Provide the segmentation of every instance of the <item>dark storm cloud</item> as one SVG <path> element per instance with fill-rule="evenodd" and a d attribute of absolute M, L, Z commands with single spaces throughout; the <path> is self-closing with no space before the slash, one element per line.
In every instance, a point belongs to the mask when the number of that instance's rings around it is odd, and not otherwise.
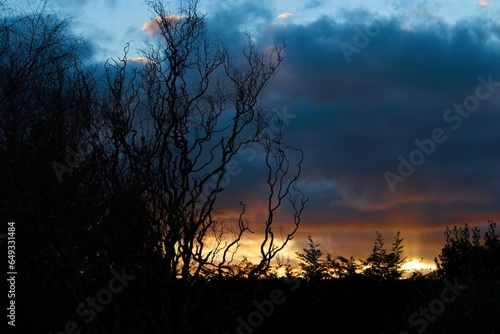
<path fill-rule="evenodd" d="M 288 47 L 286 51 L 287 58 L 281 70 L 290 80 L 279 82 L 279 86 L 295 97 L 308 97 L 314 102 L 323 103 L 327 101 L 352 101 L 363 95 L 366 106 L 381 100 L 381 94 L 388 92 L 399 95 L 387 100 L 389 102 L 398 102 L 397 96 L 406 101 L 409 93 L 413 96 L 419 93 L 423 93 L 430 98 L 437 95 L 443 98 L 443 93 L 455 95 L 460 88 L 465 89 L 473 85 L 477 75 L 491 72 L 499 61 L 497 48 L 489 47 L 488 42 L 493 43 L 493 30 L 499 28 L 492 23 L 481 22 L 481 25 L 467 22 L 451 27 L 438 23 L 422 29 L 403 30 L 399 21 L 352 22 L 348 24 L 338 24 L 331 18 L 325 17 L 308 25 L 286 26 L 286 34 Z M 380 27 L 380 33 L 369 39 L 368 45 L 363 48 L 357 48 L 355 43 L 356 31 L 366 31 L 367 27 Z M 350 54 L 351 64 L 347 62 L 340 46 L 341 43 L 347 43 L 360 51 Z M 279 32 L 277 36 L 282 36 L 285 32 Z"/>
<path fill-rule="evenodd" d="M 334 18 L 325 16 L 309 24 L 268 25 L 263 30 L 266 35 L 257 37 L 264 41 L 286 39 L 285 59 L 269 91 L 280 97 L 276 104 L 284 105 L 297 116 L 286 129 L 289 140 L 300 145 L 305 153 L 303 185 L 317 201 L 309 203 L 310 210 L 307 214 L 311 220 L 327 222 L 333 219 L 344 222 L 369 220 L 389 224 L 400 211 L 413 215 L 412 224 L 427 224 L 476 220 L 498 213 L 500 186 L 499 128 L 500 120 L 500 71 L 499 24 L 486 20 L 462 21 L 452 25 L 437 21 L 409 25 L 394 18 L 390 19 L 362 11 L 356 11 Z M 433 152 L 402 182 L 396 183 L 392 193 L 383 174 L 387 171 L 397 174 L 401 156 L 408 160 L 414 150 L 419 149 L 414 140 L 422 142 L 432 137 L 433 129 L 442 129 L 442 143 L 434 143 Z M 475 96 L 478 85 L 483 85 L 479 93 L 490 93 L 488 98 L 480 100 L 474 111 L 465 117 L 453 112 L 454 104 L 463 104 L 469 96 Z M 321 180 L 335 186 L 319 188 L 314 185 Z M 341 45 L 355 47 L 351 53 L 342 50 Z M 364 32 L 365 37 L 355 37 Z"/>
<path fill-rule="evenodd" d="M 239 2 L 223 1 L 215 3 L 209 8 L 208 15 L 210 31 L 214 33 L 232 49 L 240 47 L 244 41 L 242 32 L 247 31 L 251 33 L 255 33 L 255 26 L 267 26 L 274 18 L 269 2 L 260 2 L 249 0 Z"/>

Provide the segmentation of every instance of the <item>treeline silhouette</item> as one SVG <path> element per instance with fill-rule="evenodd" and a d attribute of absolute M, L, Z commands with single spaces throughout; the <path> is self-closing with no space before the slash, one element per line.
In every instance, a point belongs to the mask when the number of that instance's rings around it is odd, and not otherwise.
<path fill-rule="evenodd" d="M 240 55 L 231 54 L 228 47 L 208 33 L 204 16 L 198 12 L 196 1 L 183 1 L 173 13 L 166 2 L 147 1 L 158 24 L 155 42 L 145 45 L 138 59 L 129 59 L 126 45 L 122 57 L 109 59 L 105 64 L 93 64 L 91 43 L 73 34 L 70 20 L 57 17 L 43 1 L 30 12 L 21 12 L 6 1 L 0 2 L 0 209 L 3 233 L 7 233 L 7 222 L 16 222 L 16 331 L 20 333 L 252 333 L 297 332 L 301 325 L 312 331 L 389 333 L 402 331 L 436 333 L 498 333 L 499 295 L 499 239 L 493 222 L 481 241 L 478 230 L 465 227 L 446 232 L 446 244 L 437 260 L 438 270 L 431 275 L 414 275 L 402 280 L 403 240 L 398 234 L 389 250 L 378 233 L 371 256 L 362 261 L 328 254 L 325 259 L 311 237 L 309 247 L 297 254 L 298 267 L 277 257 L 298 230 L 308 199 L 296 185 L 301 172 L 302 150 L 284 141 L 283 122 L 279 114 L 260 102 L 259 96 L 283 60 L 283 45 L 261 51 L 248 35 Z M 264 161 L 267 209 L 258 247 L 260 258 L 255 264 L 246 260 L 236 263 L 238 247 L 252 230 L 246 216 L 246 205 L 239 202 L 240 216 L 224 219 L 214 216 L 219 196 L 242 170 L 237 154 L 250 154 L 247 160 Z M 290 214 L 278 241 L 274 234 L 274 216 L 281 209 Z M 419 309 L 440 298 L 447 284 L 454 284 L 454 291 L 443 295 L 446 301 L 432 303 L 430 315 L 421 315 Z"/>

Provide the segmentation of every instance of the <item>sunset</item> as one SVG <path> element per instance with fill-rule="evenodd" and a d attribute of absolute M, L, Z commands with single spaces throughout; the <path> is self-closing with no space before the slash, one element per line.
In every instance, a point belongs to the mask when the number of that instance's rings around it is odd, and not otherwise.
<path fill-rule="evenodd" d="M 44 333 L 277 333 L 276 329 L 294 331 L 287 317 L 316 319 L 310 329 L 321 330 L 319 313 L 336 314 L 339 332 L 351 332 L 356 312 L 369 318 L 362 330 L 383 333 L 486 333 L 500 331 L 491 314 L 500 311 L 499 271 L 500 163 L 500 3 L 485 0 L 451 1 L 356 0 L 343 3 L 320 0 L 290 1 L 252 1 L 74 0 L 26 1 L 0 0 L 0 98 L 0 207 L 2 252 L 7 255 L 7 323 L 14 332 L 24 333 L 32 318 Z M 482 323 L 483 328 L 460 324 L 467 309 L 475 309 L 471 322 Z M 50 308 L 63 312 L 56 321 Z M 433 316 L 418 310 L 429 307 Z"/>

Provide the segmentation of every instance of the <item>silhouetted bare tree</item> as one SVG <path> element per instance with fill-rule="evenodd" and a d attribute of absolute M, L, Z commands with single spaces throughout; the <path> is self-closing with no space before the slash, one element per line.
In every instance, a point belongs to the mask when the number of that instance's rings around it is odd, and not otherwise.
<path fill-rule="evenodd" d="M 258 96 L 282 61 L 282 47 L 276 47 L 267 53 L 261 53 L 249 37 L 239 64 L 219 41 L 212 41 L 207 34 L 204 17 L 198 11 L 196 1 L 182 2 L 177 12 L 171 13 L 162 1 L 148 2 L 158 26 L 155 43 L 150 43 L 142 51 L 142 65 L 135 80 L 126 78 L 127 54 L 121 60 L 108 62 L 109 99 L 105 109 L 122 118 L 112 122 L 108 149 L 115 145 L 114 154 L 122 153 L 119 159 L 130 168 L 135 178 L 148 188 L 144 194 L 151 206 L 152 219 L 158 234 L 158 251 L 162 251 L 168 276 L 185 278 L 198 275 L 203 267 L 224 265 L 249 227 L 241 215 L 235 227 L 235 238 L 229 243 L 219 239 L 229 235 L 230 229 L 212 214 L 218 195 L 225 189 L 238 166 L 234 159 L 241 148 L 252 143 L 262 143 L 268 169 L 269 201 L 269 217 L 265 225 L 265 240 L 261 249 L 262 260 L 254 274 L 258 275 L 265 271 L 269 262 L 292 236 L 298 226 L 306 200 L 296 186 L 302 159 L 302 150 L 283 144 L 283 133 L 279 131 L 272 135 L 265 129 L 277 118 L 258 101 Z M 295 211 L 293 228 L 283 243 L 276 244 L 272 227 L 274 220 L 273 213 L 288 199 Z M 287 156 L 287 150 L 300 153 L 294 170 Z M 209 247 L 208 237 L 215 239 L 215 247 Z"/>
<path fill-rule="evenodd" d="M 299 226 L 302 212 L 308 200 L 297 187 L 303 156 L 301 149 L 283 143 L 283 125 L 277 114 L 259 102 L 259 95 L 278 68 L 282 61 L 283 46 L 274 46 L 264 52 L 247 36 L 241 55 L 234 58 L 220 40 L 209 38 L 205 18 L 198 10 L 196 1 L 181 1 L 175 11 L 170 11 L 166 2 L 155 0 L 147 2 L 158 28 L 151 42 L 142 49 L 139 66 L 131 69 L 127 47 L 123 58 L 116 60 L 110 59 L 106 65 L 108 88 L 100 103 L 101 115 L 106 118 L 105 128 L 95 128 L 93 132 L 95 151 L 105 154 L 110 167 L 106 172 L 107 182 L 114 190 L 132 182 L 138 186 L 141 200 L 146 203 L 149 228 L 163 284 L 169 284 L 182 277 L 182 287 L 177 291 L 167 290 L 163 300 L 171 300 L 174 292 L 180 294 L 177 305 L 165 303 L 166 312 L 157 319 L 158 331 L 174 330 L 180 333 L 187 331 L 190 314 L 191 296 L 188 281 L 199 279 L 208 272 L 217 273 L 220 278 L 228 274 L 242 238 L 248 233 L 253 233 L 245 216 L 246 205 L 241 203 L 241 215 L 233 221 L 214 216 L 219 196 L 228 186 L 232 177 L 239 175 L 241 167 L 235 159 L 238 152 L 248 145 L 260 145 L 267 170 L 267 184 L 269 191 L 267 203 L 267 216 L 262 228 L 263 238 L 260 249 L 261 260 L 250 268 L 247 277 L 259 277 L 266 274 L 272 260 L 293 236 Z M 287 203 L 291 211 L 289 230 L 280 231 L 280 239 L 276 238 L 275 218 L 278 208 L 284 210 Z M 176 318 L 175 325 L 165 318 Z"/>

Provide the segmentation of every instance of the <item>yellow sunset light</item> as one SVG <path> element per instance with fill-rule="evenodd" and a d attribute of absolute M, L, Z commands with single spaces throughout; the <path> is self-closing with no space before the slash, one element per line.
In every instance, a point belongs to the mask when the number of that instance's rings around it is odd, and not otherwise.
<path fill-rule="evenodd" d="M 402 265 L 402 269 L 406 271 L 412 272 L 413 271 L 421 271 L 425 273 L 429 272 L 430 271 L 435 270 L 435 265 L 432 263 L 425 263 L 420 260 L 414 259 Z"/>

